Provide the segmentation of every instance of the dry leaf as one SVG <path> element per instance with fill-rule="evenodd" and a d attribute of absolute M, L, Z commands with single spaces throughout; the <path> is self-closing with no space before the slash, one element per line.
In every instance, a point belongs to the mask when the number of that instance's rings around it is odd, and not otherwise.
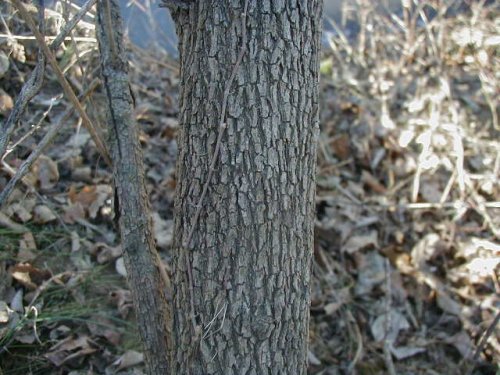
<path fill-rule="evenodd" d="M 372 323 L 370 327 L 373 336 L 376 342 L 381 342 L 385 340 L 390 342 L 394 342 L 397 338 L 401 330 L 405 330 L 411 328 L 407 320 L 404 315 L 395 310 L 390 310 L 390 318 L 389 327 L 387 327 L 386 321 L 388 314 L 384 313 L 378 316 Z"/>
<path fill-rule="evenodd" d="M 101 207 L 103 207 L 107 200 L 111 198 L 113 194 L 113 189 L 108 185 L 97 185 L 96 190 L 96 198 L 91 204 L 88 208 L 90 218 L 96 218 L 98 212 Z"/>
<path fill-rule="evenodd" d="M 23 223 L 25 223 L 32 219 L 32 215 L 31 213 L 32 207 L 28 208 L 24 205 L 19 202 L 11 204 L 6 211 L 10 217 L 13 217 Z"/>
<path fill-rule="evenodd" d="M 437 299 L 436 301 L 438 306 L 444 311 L 448 313 L 456 316 L 460 316 L 462 311 L 461 305 L 452 299 L 448 294 L 441 290 L 437 290 Z"/>
<path fill-rule="evenodd" d="M 0 301 L 0 323 L 4 324 L 9 322 L 9 319 L 11 315 L 13 312 L 9 307 L 4 301 Z M 2 338 L 1 335 L 0 338 Z"/>
<path fill-rule="evenodd" d="M 0 212 L 0 226 L 7 228 L 15 233 L 20 233 L 29 232 L 28 228 L 20 224 L 16 223 L 9 218 L 4 213 Z"/>
<path fill-rule="evenodd" d="M 440 185 L 439 182 L 433 179 L 424 182 L 426 183 L 421 183 L 419 192 L 425 201 L 431 203 L 436 203 L 440 202 L 442 195 L 443 190 Z"/>
<path fill-rule="evenodd" d="M 355 294 L 358 296 L 367 294 L 371 292 L 373 288 L 383 283 L 386 277 L 385 264 L 385 258 L 375 251 L 371 251 L 366 254 L 358 253 L 355 254 L 355 258 L 358 274 L 357 282 L 355 286 Z"/>
<path fill-rule="evenodd" d="M 352 254 L 358 251 L 369 247 L 373 247 L 378 248 L 378 234 L 376 230 L 373 230 L 365 234 L 353 236 L 349 238 L 342 248 L 342 251 L 349 253 L 347 254 Z"/>
<path fill-rule="evenodd" d="M 79 167 L 74 169 L 71 174 L 72 178 L 73 181 L 77 181 L 87 183 L 91 183 L 92 181 L 92 171 L 91 167 L 87 166 L 82 166 L 84 167 Z"/>
<path fill-rule="evenodd" d="M 94 336 L 104 337 L 106 339 L 113 345 L 118 346 L 120 343 L 122 335 L 114 329 L 106 327 L 114 327 L 114 323 L 109 319 L 100 315 L 93 315 L 86 324 L 91 334 Z"/>
<path fill-rule="evenodd" d="M 133 307 L 131 294 L 130 291 L 122 289 L 118 289 L 111 292 L 109 296 L 112 302 L 117 306 L 118 310 L 123 318 L 126 318 L 131 308 Z"/>
<path fill-rule="evenodd" d="M 25 344 L 32 344 L 36 341 L 36 337 L 34 333 L 33 332 L 29 333 L 20 335 L 16 335 L 15 338 L 16 341 Z"/>
<path fill-rule="evenodd" d="M 40 224 L 45 224 L 52 221 L 56 220 L 57 218 L 49 207 L 45 205 L 39 205 L 34 208 L 34 222 Z"/>
<path fill-rule="evenodd" d="M 2 78 L 9 69 L 9 65 L 10 65 L 8 56 L 6 55 L 4 51 L 0 50 L 0 78 Z M 1 92 L 4 92 L 2 89 Z"/>
<path fill-rule="evenodd" d="M 17 312 L 22 313 L 24 312 L 23 299 L 23 291 L 21 287 L 15 294 L 12 299 L 10 303 L 12 310 Z"/>
<path fill-rule="evenodd" d="M 372 190 L 377 193 L 381 194 L 385 194 L 387 190 L 376 178 L 367 171 L 363 170 L 362 172 L 361 181 L 366 185 Z"/>
<path fill-rule="evenodd" d="M 461 331 L 443 341 L 448 344 L 453 345 L 460 353 L 463 358 L 468 358 L 474 350 L 474 345 L 468 334 L 464 331 Z"/>
<path fill-rule="evenodd" d="M 71 185 L 68 195 L 72 203 L 79 203 L 88 213 L 90 218 L 95 218 L 99 210 L 105 203 L 109 199 L 110 199 L 113 193 L 112 188 L 108 185 L 93 185 L 91 186 L 85 186 L 81 191 L 77 193 L 75 187 Z"/>
<path fill-rule="evenodd" d="M 45 155 L 41 155 L 35 162 L 32 167 L 32 171 L 37 177 L 41 189 L 45 190 L 51 188 L 58 182 L 59 178 L 59 173 L 57 163 L 49 157 Z"/>
<path fill-rule="evenodd" d="M 340 160 L 344 160 L 348 159 L 351 155 L 349 137 L 347 134 L 343 134 L 334 138 L 330 143 L 330 145 L 333 150 L 335 154 Z"/>
<path fill-rule="evenodd" d="M 80 250 L 81 247 L 80 238 L 77 232 L 76 231 L 72 231 L 71 234 L 71 252 L 73 253 Z"/>
<path fill-rule="evenodd" d="M 131 350 L 128 350 L 114 362 L 113 363 L 114 366 L 118 366 L 117 370 L 119 371 L 139 364 L 143 362 L 144 358 L 143 354 L 139 352 Z"/>
<path fill-rule="evenodd" d="M 333 315 L 337 310 L 348 302 L 350 298 L 350 287 L 346 287 L 335 291 L 335 297 L 336 301 L 332 302 L 329 303 L 324 306 L 324 308 L 326 315 Z"/>
<path fill-rule="evenodd" d="M 73 337 L 69 337 L 60 342 L 51 348 L 50 352 L 44 355 L 48 359 L 57 367 L 59 367 L 65 363 L 71 360 L 93 353 L 97 350 L 90 346 L 90 340 L 88 336 L 84 335 L 74 339 Z"/>
<path fill-rule="evenodd" d="M 400 360 L 405 359 L 426 351 L 426 348 L 419 347 L 405 346 L 394 347 L 393 345 L 390 345 L 390 350 L 391 352 L 397 360 Z"/>
<path fill-rule="evenodd" d="M 321 361 L 317 357 L 310 349 L 308 352 L 308 363 L 313 366 L 319 366 L 321 365 Z"/>
<path fill-rule="evenodd" d="M 127 272 L 124 264 L 124 260 L 123 257 L 118 257 L 120 258 L 116 259 L 115 266 L 117 273 L 124 277 L 128 276 L 127 275 Z"/>
<path fill-rule="evenodd" d="M 32 282 L 30 276 L 29 272 L 25 272 L 15 271 L 16 272 L 12 272 L 12 277 L 18 282 L 25 287 L 31 290 L 35 290 L 38 286 Z"/>
<path fill-rule="evenodd" d="M 72 204 L 64 208 L 64 212 L 63 219 L 65 223 L 69 224 L 73 224 L 78 221 L 82 219 L 85 219 L 85 211 L 83 207 L 80 203 L 76 202 L 78 203 Z"/>
<path fill-rule="evenodd" d="M 429 233 L 414 246 L 411 252 L 412 262 L 417 269 L 421 269 L 425 267 L 425 263 L 433 258 L 438 252 L 438 245 L 440 241 L 440 237 L 434 233 Z"/>
<path fill-rule="evenodd" d="M 87 208 L 96 200 L 97 196 L 96 189 L 95 185 L 83 187 L 78 193 L 76 190 L 76 188 L 73 184 L 68 191 L 68 197 L 72 203 L 80 203 L 82 207 Z"/>
<path fill-rule="evenodd" d="M 23 237 L 19 242 L 19 250 L 17 256 L 17 261 L 23 263 L 31 261 L 35 259 L 36 255 L 35 253 L 37 249 L 34 237 L 31 232 L 28 232 L 23 235 Z"/>
<path fill-rule="evenodd" d="M 21 283 L 24 281 L 27 281 L 27 287 L 31 288 L 32 285 L 39 285 L 52 276 L 49 271 L 37 268 L 28 263 L 19 263 L 9 269 L 13 277 Z M 18 278 L 14 275 L 15 273 Z"/>
<path fill-rule="evenodd" d="M 152 218 L 153 216 L 154 233 L 156 241 L 158 247 L 163 248 L 167 248 L 172 245 L 173 237 L 173 220 L 163 220 L 157 212 L 153 212 Z"/>
<path fill-rule="evenodd" d="M 23 64 L 26 62 L 26 57 L 24 45 L 20 43 L 15 39 L 13 38 L 9 38 L 7 42 L 8 47 L 11 52 L 11 56 L 19 62 Z"/>
<path fill-rule="evenodd" d="M 93 245 L 89 251 L 92 255 L 96 256 L 98 264 L 102 264 L 111 261 L 121 256 L 122 252 L 121 245 L 119 245 L 112 247 L 102 242 L 98 242 Z"/>

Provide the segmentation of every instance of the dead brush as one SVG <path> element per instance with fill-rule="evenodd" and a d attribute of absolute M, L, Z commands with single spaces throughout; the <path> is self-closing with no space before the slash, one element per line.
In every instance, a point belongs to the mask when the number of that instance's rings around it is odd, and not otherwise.
<path fill-rule="evenodd" d="M 404 227 L 415 228 L 426 214 L 433 218 L 433 223 L 421 224 L 417 237 L 437 226 L 446 238 L 447 249 L 452 255 L 472 233 L 495 242 L 500 237 L 499 204 L 500 149 L 498 121 L 499 67 L 498 5 L 484 2 L 436 1 L 401 1 L 399 13 L 388 9 L 385 2 L 358 1 L 344 2 L 341 24 L 329 19 L 332 31 L 325 39 L 330 48 L 321 64 L 324 96 L 319 154 L 318 203 L 334 213 L 319 222 L 318 227 L 340 240 L 324 240 L 329 234 L 316 238 L 320 245 L 340 253 L 331 260 L 337 269 L 346 269 L 352 260 L 345 258 L 346 243 L 353 230 L 334 219 L 339 212 L 354 221 L 377 223 L 386 215 L 396 217 L 401 226 L 393 231 L 380 224 L 378 240 L 359 245 L 358 249 L 366 249 L 367 244 L 389 258 L 399 274 L 415 278 L 451 304 L 442 308 L 449 311 L 461 305 L 453 301 L 466 296 L 458 293 L 454 283 L 456 270 L 445 270 L 445 282 L 415 265 L 400 265 L 398 256 L 404 258 L 410 230 L 405 233 Z M 392 357 L 402 354 L 384 344 L 383 350 L 367 335 L 348 334 L 339 339 L 334 330 L 346 332 L 345 311 L 353 312 L 357 324 L 363 326 L 363 318 L 376 319 L 384 313 L 389 321 L 388 309 L 397 303 L 387 296 L 389 306 L 373 311 L 350 296 L 340 303 L 332 302 L 345 292 L 340 285 L 331 285 L 334 291 L 322 291 L 338 297 L 323 301 L 328 320 L 330 306 L 335 306 L 333 328 L 313 320 L 312 350 L 316 363 L 335 363 L 344 368 L 371 371 L 380 370 L 380 360 L 386 374 L 411 369 L 411 355 L 406 363 L 392 363 Z M 425 303 L 417 300 L 414 307 L 406 301 L 404 306 L 399 306 L 410 320 L 414 335 L 418 335 Z M 472 362 L 472 352 L 463 353 L 463 364 L 445 369 L 451 373 L 464 373 L 475 363 L 483 347 L 477 349 Z M 468 314 L 459 313 L 459 320 L 473 338 L 478 334 Z M 314 275 L 325 283 L 333 277 L 320 267 Z M 354 37 L 345 31 L 349 22 L 360 26 Z M 459 229 L 472 221 L 478 223 L 473 232 Z M 488 343 L 494 352 L 499 347 L 497 338 L 489 337 Z M 490 276 L 493 290 L 498 290 L 498 282 L 494 271 Z M 496 324 L 496 318 L 484 323 L 482 331 L 494 332 L 487 324 Z M 347 252 L 352 258 L 369 259 L 367 255 Z M 498 308 L 487 309 L 489 316 L 497 316 Z M 468 310 L 463 304 L 455 313 Z M 347 294 L 356 294 L 354 285 Z M 350 361 L 339 361 L 338 358 L 354 358 Z M 357 269 L 358 282 L 363 269 Z M 386 289 L 392 289 L 388 277 Z M 391 248 L 402 249 L 393 254 Z M 363 354 L 355 352 L 361 346 Z M 334 272 L 336 278 L 343 273 Z"/>
<path fill-rule="evenodd" d="M 344 8 L 345 20 L 356 16 L 360 29 L 355 41 L 350 40 L 343 32 L 343 27 L 330 20 L 334 31 L 328 38 L 331 57 L 322 63 L 322 71 L 325 75 L 326 85 L 342 92 L 338 94 L 360 107 L 363 112 L 358 120 L 368 122 L 370 135 L 392 143 L 406 155 L 404 166 L 396 164 L 390 168 L 390 174 L 386 177 L 389 192 L 393 194 L 402 187 L 395 187 L 395 179 L 399 176 L 412 174 L 408 204 L 423 203 L 441 207 L 452 204 L 457 210 L 455 221 L 469 210 L 474 210 L 483 217 L 485 223 L 497 238 L 500 234 L 498 224 L 493 221 L 489 210 L 499 207 L 494 198 L 498 194 L 499 155 L 498 130 L 498 111 L 499 77 L 493 73 L 499 70 L 498 50 L 500 43 L 498 35 L 498 19 L 494 17 L 496 9 L 481 2 L 473 3 L 467 12 L 452 17 L 456 1 L 447 2 L 421 1 L 402 1 L 402 16 L 379 9 L 376 3 L 359 0 L 354 5 L 346 2 Z M 382 163 L 388 163 L 372 149 L 373 141 L 351 139 L 352 147 L 369 155 L 369 166 L 373 171 Z M 448 176 L 446 181 L 431 181 L 438 171 L 444 171 Z M 480 156 L 476 150 L 482 148 Z"/>

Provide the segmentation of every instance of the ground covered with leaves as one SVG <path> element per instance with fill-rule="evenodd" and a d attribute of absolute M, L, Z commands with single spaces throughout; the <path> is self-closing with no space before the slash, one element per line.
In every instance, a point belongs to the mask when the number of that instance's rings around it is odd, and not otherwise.
<path fill-rule="evenodd" d="M 500 368 L 499 318 L 500 208 L 500 126 L 498 121 L 500 85 L 500 9 L 495 4 L 422 1 L 415 4 L 403 1 L 403 11 L 399 15 L 375 8 L 369 2 L 344 3 L 342 24 L 330 24 L 333 32 L 325 34 L 325 49 L 321 67 L 321 132 L 318 149 L 317 204 L 312 293 L 309 361 L 311 374 L 499 374 Z M 0 374 L 143 374 L 141 351 L 114 218 L 111 171 L 99 154 L 91 136 L 62 92 L 53 68 L 46 67 L 44 83 L 13 127 L 0 170 Z M 172 237 L 172 202 L 176 183 L 175 168 L 178 101 L 178 63 L 155 48 L 142 50 L 130 43 L 131 87 L 136 99 L 135 116 L 140 126 L 157 244 L 167 268 Z M 3 135 L 21 99 L 20 91 L 36 69 L 38 46 L 25 22 L 8 1 L 0 5 L 0 118 Z M 92 122 L 95 132 L 105 140 L 105 133 L 94 26 L 94 13 L 89 11 L 54 52 L 60 68 Z M 47 35 L 57 35 L 79 8 L 66 2 L 45 13 Z M 355 20 L 360 30 L 354 37 L 344 34 L 345 25 Z M 35 8 L 29 10 L 35 20 L 37 16 Z"/>

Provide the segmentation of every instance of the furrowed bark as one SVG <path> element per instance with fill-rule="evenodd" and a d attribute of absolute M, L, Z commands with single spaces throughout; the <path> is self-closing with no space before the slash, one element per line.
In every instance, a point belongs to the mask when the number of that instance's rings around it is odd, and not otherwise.
<path fill-rule="evenodd" d="M 181 69 L 181 102 L 175 221 L 173 264 L 173 330 L 171 374 L 305 374 L 309 315 L 309 281 L 313 238 L 316 144 L 318 128 L 318 68 L 322 3 L 318 0 L 250 1 L 246 19 L 246 51 L 230 89 L 219 155 L 204 200 L 199 202 L 208 176 L 220 129 L 219 120 L 223 106 L 224 90 L 238 58 L 243 34 L 242 16 L 245 0 L 195 1 L 185 8 L 173 7 L 178 32 Z M 192 221 L 200 207 L 201 211 L 191 239 Z"/>
<path fill-rule="evenodd" d="M 170 332 L 170 322 L 166 296 L 168 282 L 155 247 L 150 212 L 144 178 L 143 158 L 139 143 L 137 127 L 132 114 L 132 98 L 129 88 L 128 71 L 122 40 L 122 24 L 116 0 L 99 0 L 98 5 L 97 30 L 101 59 L 101 67 L 104 87 L 107 99 L 109 142 L 113 164 L 114 180 L 119 203 L 120 219 L 120 229 L 123 252 L 128 281 L 132 294 L 140 333 L 144 346 L 145 362 L 149 374 L 168 374 L 168 351 Z"/>

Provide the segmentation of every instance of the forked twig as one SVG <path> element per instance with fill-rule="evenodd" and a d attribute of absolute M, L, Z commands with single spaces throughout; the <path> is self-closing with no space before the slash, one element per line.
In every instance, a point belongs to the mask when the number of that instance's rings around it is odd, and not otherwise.
<path fill-rule="evenodd" d="M 45 64 L 45 59 L 44 54 L 40 50 L 37 64 L 26 82 L 23 86 L 20 93 L 17 98 L 15 104 L 0 133 L 0 158 L 3 158 L 12 133 L 15 125 L 19 120 L 29 101 L 38 93 L 41 88 L 43 80 Z M 55 38 L 50 45 L 50 49 L 54 51 L 59 48 L 68 35 L 94 4 L 97 0 L 88 0 L 76 14 L 72 17 L 70 21 L 66 23 L 60 32 Z"/>
<path fill-rule="evenodd" d="M 0 194 L 0 208 L 2 208 L 7 202 L 10 195 L 17 184 L 29 171 L 33 163 L 39 158 L 42 153 L 52 142 L 61 128 L 66 124 L 66 121 L 73 112 L 74 107 L 70 107 L 65 112 L 57 123 L 52 125 L 48 130 L 36 148 L 21 165 Z M 80 100 L 84 101 L 87 96 L 93 92 L 100 82 L 96 79 L 90 84 L 89 88 L 85 91 Z"/>
<path fill-rule="evenodd" d="M 111 159 L 107 150 L 90 119 L 80 104 L 73 90 L 59 67 L 54 55 L 47 45 L 42 34 L 39 32 L 24 5 L 20 0 L 12 0 L 12 1 L 35 36 L 39 45 L 48 61 L 52 67 L 57 77 L 59 82 L 63 89 L 65 95 L 75 108 L 82 119 L 82 122 L 89 132 L 96 146 L 108 165 L 112 165 Z"/>

